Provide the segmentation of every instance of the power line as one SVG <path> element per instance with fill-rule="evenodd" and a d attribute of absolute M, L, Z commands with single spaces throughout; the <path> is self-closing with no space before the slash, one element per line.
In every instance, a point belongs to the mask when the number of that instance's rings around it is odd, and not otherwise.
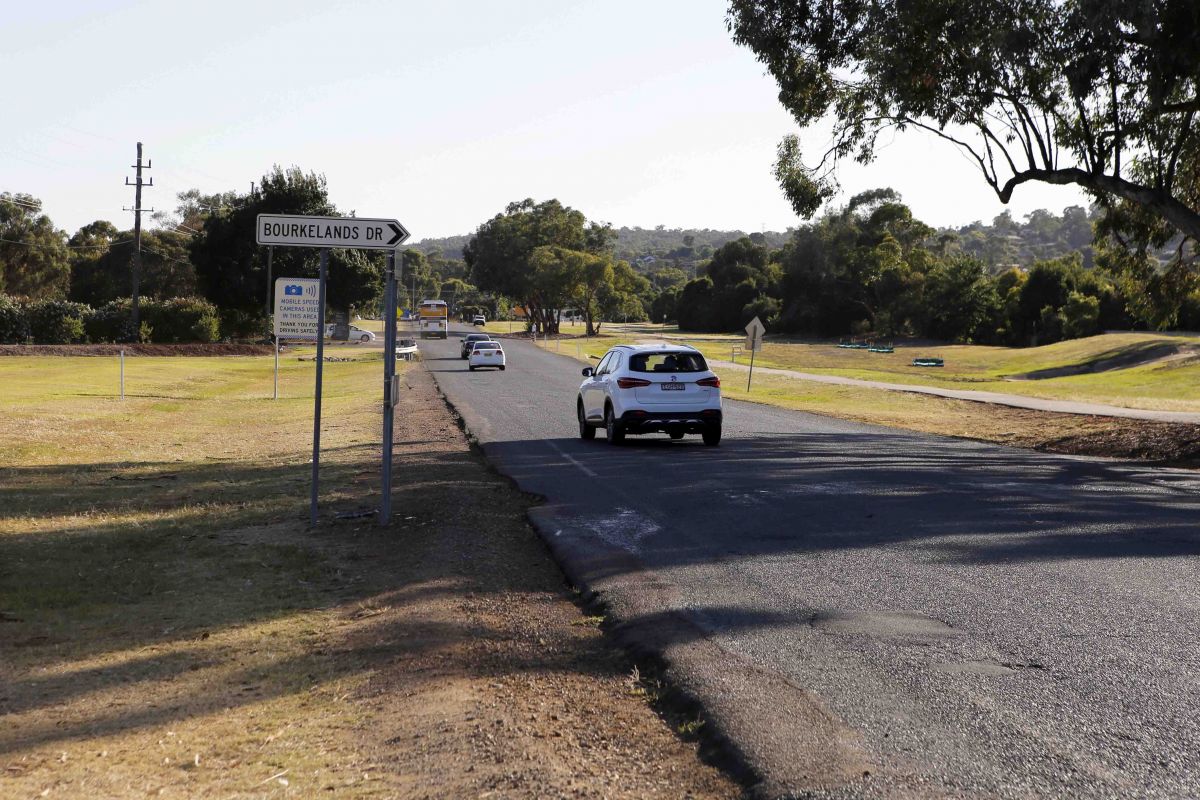
<path fill-rule="evenodd" d="M 164 259 L 178 263 L 187 265 L 191 265 L 191 262 L 179 259 L 168 255 L 151 247 L 145 247 L 146 251 L 150 252 Z"/>
<path fill-rule="evenodd" d="M 15 198 L 16 197 L 1 197 L 0 201 L 11 203 L 19 206 L 23 206 L 39 210 L 42 208 L 40 201 L 32 202 L 27 201 Z"/>
<path fill-rule="evenodd" d="M 67 249 L 100 249 L 129 243 L 135 241 L 132 239 L 127 239 L 110 242 L 105 244 L 85 245 L 78 245 L 60 244 L 61 247 Z M 53 245 L 40 244 L 0 238 L 0 242 L 10 243 L 33 248 L 53 249 Z"/>

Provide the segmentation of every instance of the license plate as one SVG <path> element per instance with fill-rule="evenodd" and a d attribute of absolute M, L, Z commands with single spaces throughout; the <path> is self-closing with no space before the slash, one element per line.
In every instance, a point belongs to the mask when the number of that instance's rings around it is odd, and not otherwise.
<path fill-rule="evenodd" d="M 676 382 L 671 383 L 664 383 L 660 384 L 662 390 L 669 391 L 681 391 L 685 389 L 684 384 Z"/>

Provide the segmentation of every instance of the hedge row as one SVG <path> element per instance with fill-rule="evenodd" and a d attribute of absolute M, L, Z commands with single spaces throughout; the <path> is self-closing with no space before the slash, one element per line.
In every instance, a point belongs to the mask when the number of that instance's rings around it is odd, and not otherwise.
<path fill-rule="evenodd" d="M 94 309 L 84 304 L 61 300 L 23 301 L 0 293 L 0 344 L 62 344 L 136 341 L 148 343 L 215 342 L 219 337 L 219 318 L 217 308 L 208 301 L 193 297 L 180 297 L 163 300 L 144 298 L 139 303 L 139 331 L 133 331 L 131 299 L 117 299 Z"/>

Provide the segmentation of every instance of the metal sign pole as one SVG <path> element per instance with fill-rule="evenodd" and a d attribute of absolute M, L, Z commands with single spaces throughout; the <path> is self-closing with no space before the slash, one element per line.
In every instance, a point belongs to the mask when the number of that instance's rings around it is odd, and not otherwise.
<path fill-rule="evenodd" d="M 319 452 L 320 446 L 322 390 L 325 314 L 326 285 L 329 249 L 323 247 L 320 252 L 317 341 L 315 387 L 313 448 L 310 505 L 310 523 L 314 527 L 318 524 Z"/>
<path fill-rule="evenodd" d="M 274 388 L 273 399 L 278 400 L 279 394 L 278 390 L 279 380 L 279 351 L 280 341 L 278 336 L 274 336 Z"/>
<path fill-rule="evenodd" d="M 396 296 L 395 251 L 388 251 L 385 278 L 385 303 L 384 313 L 385 321 L 384 344 L 384 392 L 381 471 L 382 479 L 382 493 L 378 523 L 382 526 L 388 525 L 391 518 L 391 499 L 394 411 L 396 403 L 395 359 L 397 326 L 396 319 Z"/>
<path fill-rule="evenodd" d="M 752 376 L 753 372 L 754 360 L 757 348 L 756 346 L 752 346 L 751 351 L 751 359 L 749 372 L 747 386 L 747 392 L 750 393 Z M 757 345 L 757 340 L 753 341 L 753 345 Z"/>
<path fill-rule="evenodd" d="M 272 276 L 273 268 L 273 246 L 268 246 L 267 273 L 267 284 L 268 288 L 267 295 L 267 307 L 268 313 L 270 313 L 272 300 L 271 295 L 273 288 L 273 280 Z"/>

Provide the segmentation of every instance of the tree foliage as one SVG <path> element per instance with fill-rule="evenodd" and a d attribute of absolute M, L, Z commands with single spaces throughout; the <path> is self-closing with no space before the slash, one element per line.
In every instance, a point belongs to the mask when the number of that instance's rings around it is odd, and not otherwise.
<path fill-rule="evenodd" d="M 736 330 L 750 321 L 762 307 L 761 298 L 778 295 L 782 273 L 778 264 L 772 263 L 769 249 L 746 237 L 724 245 L 715 252 L 712 259 L 707 265 L 703 276 L 686 284 L 679 295 L 677 313 L 680 326 L 687 329 L 706 331 L 725 331 Z"/>
<path fill-rule="evenodd" d="M 780 101 L 804 128 L 831 114 L 835 120 L 832 144 L 812 170 L 801 161 L 799 140 L 790 136 L 780 147 L 778 170 L 781 183 L 798 214 L 810 217 L 837 187 L 833 169 L 839 159 L 850 156 L 866 164 L 874 157 L 878 135 L 892 129 L 919 128 L 945 140 L 971 157 L 1001 202 L 1008 202 L 1017 186 L 1030 181 L 1079 185 L 1101 198 L 1119 198 L 1162 219 L 1187 236 L 1200 236 L 1200 210 L 1190 175 L 1199 148 L 1194 119 L 1200 108 L 1200 50 L 1193 39 L 1200 26 L 1200 4 L 1190 0 L 1013 0 L 1004 3 L 969 0 L 910 0 L 904 3 L 845 0 L 731 0 L 727 23 L 735 41 L 750 48 L 778 83 Z"/>
<path fill-rule="evenodd" d="M 29 194 L 0 193 L 0 292 L 37 299 L 59 299 L 66 296 L 70 279 L 70 267 L 65 234 L 54 227 L 49 217 L 42 213 L 40 201 Z"/>
<path fill-rule="evenodd" d="M 83 227 L 70 238 L 71 264 L 70 299 L 96 306 L 131 293 L 131 263 L 134 236 L 132 231 L 119 231 L 108 221 L 96 221 Z M 196 291 L 196 272 L 189 258 L 188 244 L 190 237 L 173 229 L 142 231 L 142 269 L 140 281 L 140 295 L 156 299 L 193 295 Z"/>
<path fill-rule="evenodd" d="M 523 304 L 532 323 L 542 330 L 557 332 L 561 310 L 572 301 L 567 262 L 580 265 L 586 262 L 569 253 L 600 255 L 610 250 L 613 236 L 610 226 L 587 222 L 583 214 L 553 199 L 540 203 L 528 199 L 509 204 L 504 211 L 482 225 L 464 248 L 463 253 L 472 281 L 482 289 L 506 295 Z"/>
<path fill-rule="evenodd" d="M 219 195 L 222 206 L 207 208 L 199 233 L 191 240 L 190 255 L 202 293 L 222 310 L 223 322 L 231 332 L 248 333 L 262 328 L 268 314 L 269 291 L 267 275 L 267 249 L 256 245 L 255 225 L 258 213 L 336 216 L 339 212 L 329 200 L 325 178 L 315 173 L 306 173 L 295 167 L 286 170 L 276 167 L 261 179 L 260 189 L 251 195 Z M 330 307 L 343 309 L 373 304 L 382 287 L 383 256 L 378 252 L 332 250 L 329 258 L 327 296 Z M 319 273 L 319 250 L 312 248 L 276 247 L 273 254 L 272 277 L 316 277 Z M 201 203 L 187 193 L 180 198 L 184 208 Z"/>

